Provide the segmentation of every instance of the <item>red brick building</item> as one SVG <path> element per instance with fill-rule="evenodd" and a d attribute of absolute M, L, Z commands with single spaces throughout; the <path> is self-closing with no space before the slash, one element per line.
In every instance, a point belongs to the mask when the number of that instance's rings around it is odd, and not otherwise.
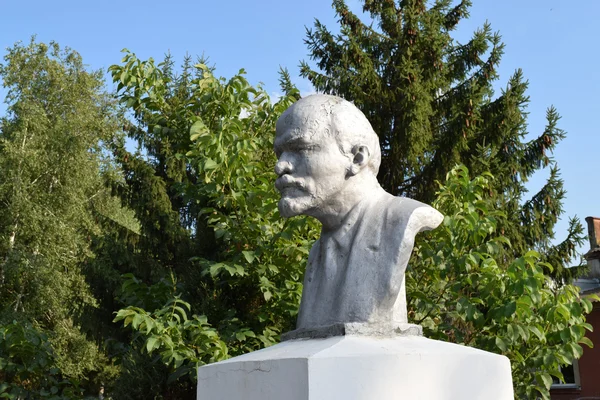
<path fill-rule="evenodd" d="M 551 392 L 551 400 L 600 400 L 600 303 L 595 302 L 592 312 L 587 317 L 587 322 L 594 326 L 594 331 L 585 335 L 595 344 L 594 348 L 588 348 L 584 345 L 584 353 L 580 360 L 576 361 L 573 367 L 563 370 L 566 382 L 553 385 Z M 574 283 L 580 287 L 582 295 L 591 294 L 600 294 L 600 218 L 588 217 L 586 219 L 590 241 L 590 251 L 585 255 L 589 268 L 589 273 L 587 277 L 581 279 L 577 279 Z"/>

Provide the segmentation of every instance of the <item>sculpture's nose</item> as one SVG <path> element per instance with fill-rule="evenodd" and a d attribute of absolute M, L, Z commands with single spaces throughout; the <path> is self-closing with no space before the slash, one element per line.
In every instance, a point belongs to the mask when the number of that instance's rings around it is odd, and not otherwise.
<path fill-rule="evenodd" d="M 279 176 L 281 176 L 285 174 L 289 174 L 293 171 L 293 167 L 291 163 L 287 160 L 279 158 L 281 159 L 276 163 L 275 168 L 275 173 Z"/>

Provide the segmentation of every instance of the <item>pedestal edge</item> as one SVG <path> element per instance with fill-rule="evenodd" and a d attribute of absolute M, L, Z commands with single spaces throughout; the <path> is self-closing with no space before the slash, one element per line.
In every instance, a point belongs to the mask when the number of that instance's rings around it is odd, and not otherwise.
<path fill-rule="evenodd" d="M 319 339 L 340 336 L 350 336 L 354 335 L 359 336 L 380 337 L 396 337 L 419 336 L 423 336 L 423 331 L 420 325 L 405 323 L 384 326 L 365 323 L 339 323 L 326 326 L 311 328 L 303 328 L 294 330 L 281 335 L 281 342 L 286 341 L 300 339 Z"/>

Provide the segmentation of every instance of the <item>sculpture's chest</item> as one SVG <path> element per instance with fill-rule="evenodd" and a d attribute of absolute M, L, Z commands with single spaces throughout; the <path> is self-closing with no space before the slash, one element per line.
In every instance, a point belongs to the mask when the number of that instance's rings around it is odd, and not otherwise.
<path fill-rule="evenodd" d="M 397 243 L 389 243 L 386 233 L 356 229 L 341 240 L 336 237 L 323 236 L 316 242 L 311 251 L 307 267 L 304 283 L 303 300 L 299 320 L 299 326 L 322 326 L 339 322 L 370 322 L 390 316 L 378 315 L 384 310 L 391 311 L 399 290 L 405 266 L 398 257 L 398 252 L 402 238 L 402 232 L 397 232 L 392 239 Z"/>

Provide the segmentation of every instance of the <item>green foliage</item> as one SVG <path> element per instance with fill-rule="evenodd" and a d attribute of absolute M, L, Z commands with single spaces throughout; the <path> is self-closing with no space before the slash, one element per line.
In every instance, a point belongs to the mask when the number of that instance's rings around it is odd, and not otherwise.
<path fill-rule="evenodd" d="M 30 324 L 47 336 L 38 336 L 39 340 L 49 340 L 53 355 L 46 368 L 57 368 L 63 376 L 81 380 L 83 387 L 94 388 L 93 380 L 110 368 L 108 361 L 94 341 L 90 340 L 82 324 L 86 313 L 98 306 L 86 280 L 85 266 L 93 256 L 92 237 L 101 234 L 95 215 L 95 206 L 109 196 L 102 179 L 103 154 L 100 141 L 108 140 L 117 127 L 113 104 L 102 88 L 101 72 L 87 72 L 80 56 L 70 49 L 62 49 L 55 43 L 37 43 L 33 40 L 27 45 L 17 44 L 8 50 L 5 61 L 0 67 L 0 75 L 7 90 L 7 114 L 0 121 L 0 244 L 0 325 L 15 320 L 25 325 Z M 27 381 L 6 381 L 18 385 Z"/>
<path fill-rule="evenodd" d="M 130 326 L 143 340 L 145 349 L 149 354 L 158 352 L 163 363 L 171 368 L 171 372 L 167 381 L 169 383 L 183 377 L 195 381 L 197 367 L 206 363 L 219 361 L 227 357 L 227 347 L 219 338 L 215 330 L 208 325 L 206 316 L 199 316 L 195 315 L 188 319 L 188 314 L 191 309 L 190 304 L 180 299 L 178 294 L 166 301 L 165 306 L 150 313 L 139 307 L 132 306 L 119 310 L 113 322 L 123 321 L 124 327 Z M 136 297 L 148 289 L 153 290 L 130 275 L 123 284 L 123 291 L 131 296 Z"/>
<path fill-rule="evenodd" d="M 566 237 L 559 245 L 552 245 L 555 225 L 563 211 L 562 204 L 565 194 L 557 165 L 550 154 L 565 136 L 558 124 L 560 117 L 554 107 L 548 107 L 546 128 L 538 136 L 527 142 L 527 83 L 520 69 L 515 71 L 500 94 L 495 94 L 493 88 L 504 47 L 499 36 L 487 22 L 464 44 L 451 37 L 460 21 L 469 16 L 471 1 L 431 0 L 364 0 L 362 8 L 368 23 L 351 11 L 344 0 L 333 0 L 333 7 L 339 20 L 340 34 L 333 34 L 317 19 L 314 29 L 308 29 L 305 41 L 318 68 L 313 70 L 305 61 L 301 65 L 301 75 L 308 78 L 318 91 L 339 95 L 355 103 L 365 114 L 380 137 L 382 162 L 378 177 L 386 191 L 431 203 L 435 198 L 437 185 L 456 164 L 464 164 L 476 175 L 490 170 L 496 178 L 490 188 L 495 194 L 497 203 L 507 216 L 498 227 L 510 241 L 515 256 L 534 248 L 551 267 L 544 270 L 560 283 L 570 280 L 577 269 L 566 268 L 576 255 L 575 248 L 583 242 L 583 228 L 578 219 L 571 219 Z M 541 190 L 528 199 L 525 184 L 534 173 L 547 168 L 550 176 Z"/>
<path fill-rule="evenodd" d="M 208 88 L 201 100 L 205 110 L 191 127 L 192 150 L 187 153 L 191 163 L 199 172 L 199 183 L 194 188 L 198 196 L 206 199 L 207 206 L 200 211 L 207 216 L 207 225 L 214 229 L 220 251 L 212 259 L 195 257 L 204 274 L 219 292 L 218 300 L 232 304 L 225 306 L 231 311 L 236 310 L 241 320 L 235 320 L 235 329 L 224 327 L 231 339 L 243 327 L 244 320 L 251 322 L 250 329 L 260 328 L 258 337 L 264 346 L 273 344 L 274 335 L 292 327 L 301 295 L 301 281 L 305 260 L 316 231 L 314 222 L 301 219 L 284 222 L 277 212 L 278 194 L 273 186 L 275 157 L 272 150 L 275 124 L 278 117 L 297 97 L 297 91 L 293 90 L 274 105 L 270 104 L 265 92 L 252 90 L 241 76 L 234 77 L 225 85 L 206 73 L 202 85 Z M 252 100 L 231 102 L 225 95 L 237 86 L 248 92 L 242 98 Z M 242 346 L 233 353 L 245 352 L 254 348 Z M 239 286 L 246 289 L 242 292 L 238 291 Z"/>
<path fill-rule="evenodd" d="M 132 306 L 119 311 L 116 318 L 129 324 L 135 333 L 133 351 L 159 353 L 162 365 L 169 365 L 166 380 L 188 381 L 187 387 L 181 386 L 178 396 L 194 392 L 193 368 L 201 363 L 247 352 L 277 343 L 279 334 L 293 327 L 301 293 L 301 277 L 310 246 L 317 233 L 315 222 L 299 218 L 283 222 L 277 211 L 278 194 L 273 186 L 275 158 L 272 149 L 276 119 L 299 95 L 285 70 L 281 70 L 281 83 L 286 95 L 273 105 L 262 87 L 252 87 L 243 76 L 243 71 L 228 80 L 214 77 L 211 69 L 201 62 L 193 66 L 186 58 L 181 75 L 174 75 L 170 58 L 157 66 L 152 59 L 143 62 L 127 51 L 121 65 L 111 67 L 113 78 L 120 89 L 120 98 L 137 120 L 128 126 L 128 134 L 144 150 L 132 155 L 121 143 L 114 143 L 113 150 L 125 173 L 125 184 L 119 189 L 125 203 L 133 209 L 140 222 L 141 236 L 138 243 L 139 259 L 145 256 L 152 259 L 142 265 L 151 267 L 126 276 L 121 296 L 123 304 Z M 164 277 L 174 275 L 179 283 L 175 287 Z M 148 301 L 150 292 L 159 294 Z"/>
<path fill-rule="evenodd" d="M 83 394 L 76 381 L 63 379 L 58 368 L 56 368 L 55 355 L 46 335 L 33 328 L 30 324 L 15 322 L 0 326 L 0 398 L 13 399 L 33 398 L 40 399 L 81 399 Z"/>
<path fill-rule="evenodd" d="M 82 310 L 85 305 L 94 305 L 77 263 L 90 253 L 85 233 L 94 228 L 88 211 L 89 199 L 98 187 L 98 164 L 90 150 L 97 144 L 98 131 L 104 123 L 102 109 L 97 109 L 95 114 L 87 110 L 97 101 L 98 77 L 82 71 L 81 60 L 77 54 L 69 51 L 61 52 L 57 45 L 48 46 L 32 43 L 27 47 L 15 46 L 6 57 L 7 63 L 0 70 L 5 85 L 8 89 L 9 117 L 3 119 L 0 140 L 0 168 L 5 172 L 0 179 L 0 198 L 5 206 L 2 210 L 2 231 L 0 279 L 4 285 L 2 303 L 15 312 L 22 312 L 35 318 L 44 316 L 44 323 L 51 325 L 58 319 Z M 52 243 L 47 242 L 47 237 L 53 237 Z"/>
<path fill-rule="evenodd" d="M 407 274 L 407 292 L 410 299 L 409 308 L 413 321 L 423 325 L 427 337 L 458 343 L 505 355 L 511 360 L 516 397 L 548 399 L 552 376 L 563 379 L 558 366 L 569 365 L 583 353 L 580 344 L 593 345 L 584 335 L 592 327 L 585 322 L 585 315 L 593 309 L 590 301 L 579 296 L 579 289 L 571 285 L 558 285 L 544 274 L 544 268 L 550 269 L 551 265 L 544 263 L 537 252 L 531 250 L 515 259 L 508 239 L 498 232 L 498 227 L 506 216 L 498 209 L 494 197 L 489 194 L 494 178 L 487 173 L 470 180 L 468 171 L 465 166 L 455 168 L 450 172 L 433 205 L 446 215 L 443 225 L 417 240 L 410 270 Z"/>

